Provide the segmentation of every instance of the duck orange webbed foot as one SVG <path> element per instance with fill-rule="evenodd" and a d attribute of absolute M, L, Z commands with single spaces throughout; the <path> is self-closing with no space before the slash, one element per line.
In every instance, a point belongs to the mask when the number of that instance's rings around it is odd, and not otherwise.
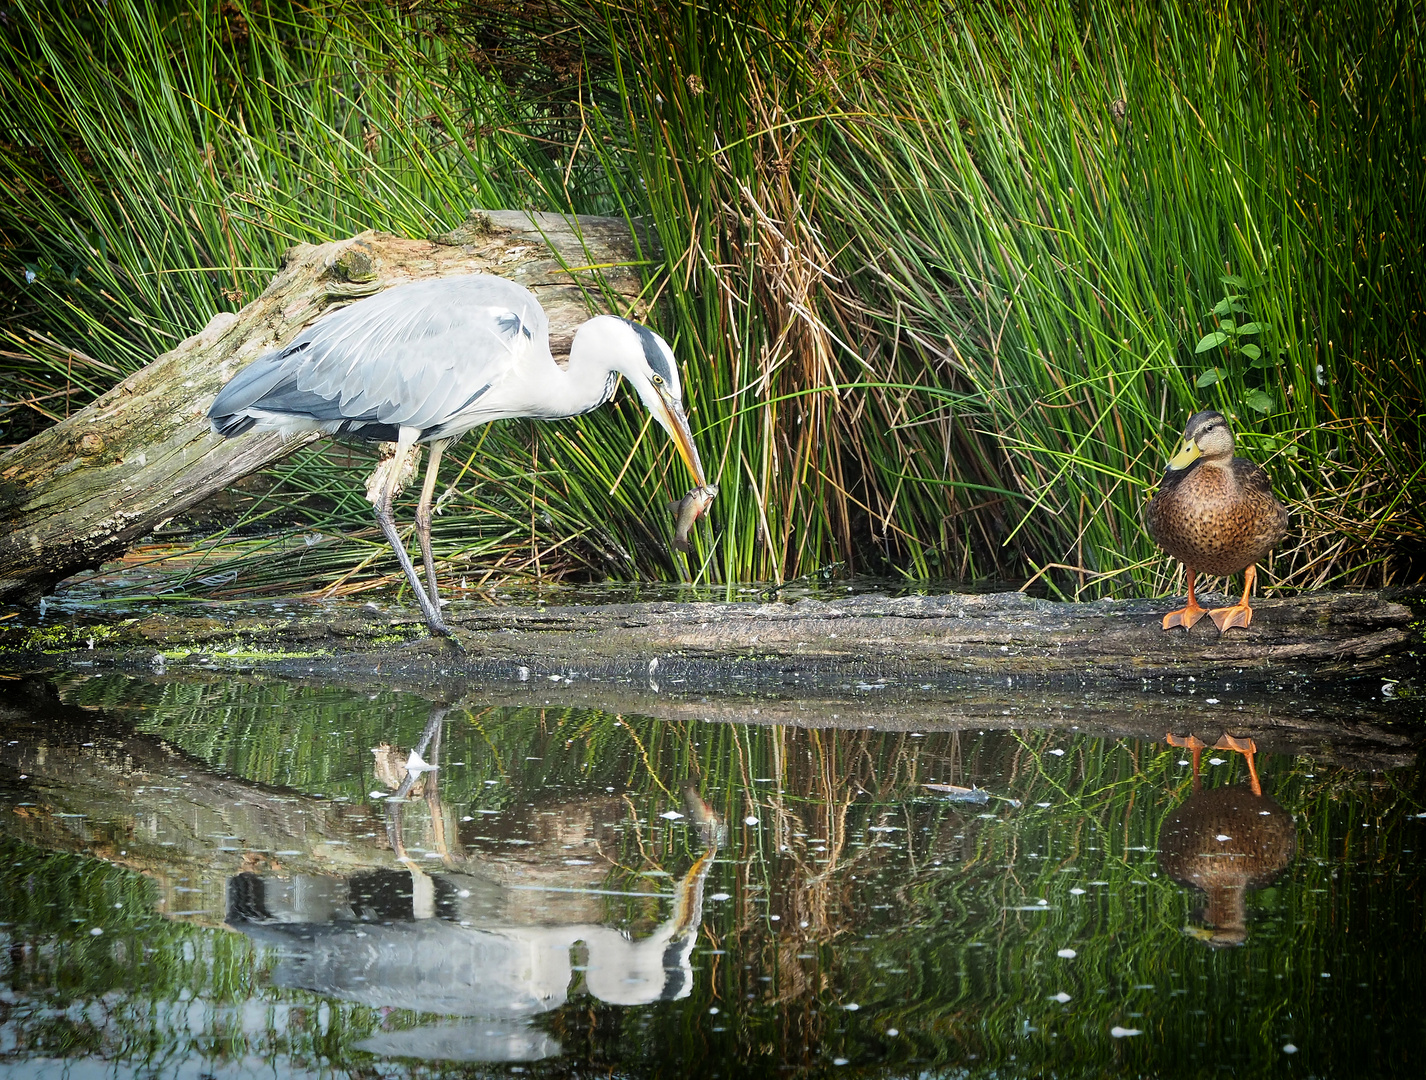
<path fill-rule="evenodd" d="M 1253 738 L 1239 738 L 1225 732 L 1215 744 L 1215 749 L 1233 750 L 1246 755 L 1256 753 L 1256 746 Z"/>
<path fill-rule="evenodd" d="M 1248 627 L 1252 617 L 1252 609 L 1244 603 L 1230 607 L 1214 609 L 1208 612 L 1221 633 L 1232 627 Z"/>
<path fill-rule="evenodd" d="M 1249 602 L 1256 579 L 1256 565 L 1249 565 L 1245 571 L 1244 589 L 1238 604 L 1229 607 L 1214 609 L 1208 612 L 1221 633 L 1232 627 L 1248 627 L 1253 617 Z"/>
<path fill-rule="evenodd" d="M 1182 626 L 1186 629 L 1190 628 L 1206 614 L 1211 614 L 1208 610 L 1195 603 L 1191 603 L 1183 608 L 1165 615 L 1162 622 L 1162 629 L 1167 630 L 1176 626 Z"/>
<path fill-rule="evenodd" d="M 1249 772 L 1249 782 L 1253 794 L 1260 796 L 1262 792 L 1261 783 L 1255 767 L 1256 744 L 1252 738 L 1239 738 L 1225 732 L 1215 745 L 1215 749 L 1232 750 L 1242 754 L 1246 761 Z"/>

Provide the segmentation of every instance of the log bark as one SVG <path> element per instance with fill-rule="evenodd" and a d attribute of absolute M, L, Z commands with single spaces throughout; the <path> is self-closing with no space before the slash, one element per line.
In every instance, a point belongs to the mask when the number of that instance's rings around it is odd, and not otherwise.
<path fill-rule="evenodd" d="M 607 218 L 475 211 L 461 229 L 425 241 L 371 232 L 330 244 L 293 247 L 267 290 L 238 313 L 218 313 L 204 329 L 161 356 L 74 415 L 0 457 L 0 600 L 34 601 L 68 576 L 110 559 L 169 518 L 315 439 L 311 435 L 289 440 L 270 432 L 224 441 L 211 433 L 205 413 L 218 389 L 250 360 L 286 341 L 319 316 L 341 304 L 411 280 L 478 272 L 506 275 L 534 290 L 549 316 L 555 357 L 566 356 L 575 328 L 597 311 L 609 309 L 641 319 L 637 245 L 624 222 Z"/>
<path fill-rule="evenodd" d="M 45 626 L 0 621 L 0 656 L 14 668 L 57 665 L 227 668 L 300 676 L 319 669 L 329 676 L 377 671 L 385 676 L 460 675 L 498 682 L 527 680 L 547 685 L 590 680 L 696 688 L 702 694 L 764 692 L 821 695 L 889 682 L 945 688 L 984 685 L 1132 684 L 1193 677 L 1267 688 L 1301 676 L 1338 681 L 1370 674 L 1386 678 L 1416 670 L 1422 629 L 1410 605 L 1423 602 L 1419 590 L 1384 593 L 1325 592 L 1257 601 L 1252 625 L 1220 635 L 1208 620 L 1189 631 L 1160 629 L 1172 599 L 1059 603 L 1017 593 L 894 597 L 866 595 L 826 601 L 710 603 L 704 602 L 521 606 L 455 601 L 444 612 L 462 648 L 428 637 L 415 608 L 339 601 L 221 602 L 150 611 L 116 625 L 99 611 L 81 607 Z M 414 640 L 392 648 L 393 635 Z"/>

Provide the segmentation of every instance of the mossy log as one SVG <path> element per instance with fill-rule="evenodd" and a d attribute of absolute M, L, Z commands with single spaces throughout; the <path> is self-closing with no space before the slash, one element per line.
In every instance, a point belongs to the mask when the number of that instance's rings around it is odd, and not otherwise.
<path fill-rule="evenodd" d="M 434 673 L 499 682 L 655 682 L 705 692 L 826 694 L 882 679 L 949 688 L 1014 681 L 1017 686 L 1219 678 L 1260 687 L 1296 677 L 1338 679 L 1416 671 L 1421 626 L 1410 605 L 1422 601 L 1420 592 L 1389 593 L 1324 592 L 1258 601 L 1252 625 L 1220 634 L 1207 619 L 1188 632 L 1159 625 L 1173 599 L 1060 603 L 1014 593 L 847 597 L 842 599 L 727 603 L 697 602 L 516 606 L 457 601 L 444 610 L 458 642 L 429 638 L 415 608 L 343 601 L 227 601 L 153 611 L 116 623 L 97 609 L 90 619 L 82 608 L 35 626 L 20 618 L 0 623 L 0 648 L 13 668 L 60 665 L 260 670 L 289 675 L 379 672 L 395 677 Z"/>
<path fill-rule="evenodd" d="M 623 220 L 490 210 L 473 213 L 462 229 L 424 241 L 371 232 L 325 245 L 293 247 L 265 293 L 238 311 L 216 314 L 206 327 L 116 386 L 81 411 L 0 457 L 0 600 L 35 601 L 68 576 L 111 559 L 166 520 L 315 439 L 312 435 L 288 439 L 271 432 L 225 441 L 212 434 L 205 413 L 218 389 L 250 360 L 284 342 L 331 308 L 406 281 L 478 272 L 507 276 L 533 289 L 550 317 L 552 352 L 566 356 L 576 327 L 600 309 L 643 318 L 637 246 Z"/>

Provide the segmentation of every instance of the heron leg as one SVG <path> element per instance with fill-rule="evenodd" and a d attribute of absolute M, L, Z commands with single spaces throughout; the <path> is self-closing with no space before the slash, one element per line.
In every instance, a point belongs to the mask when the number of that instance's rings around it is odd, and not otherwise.
<path fill-rule="evenodd" d="M 443 452 L 452 440 L 440 439 L 430 443 L 430 457 L 415 519 L 431 602 L 438 607 L 440 602 L 430 535 L 434 492 L 439 466 Z"/>
<path fill-rule="evenodd" d="M 395 457 L 379 465 L 368 486 L 368 498 L 372 501 L 377 522 L 391 546 L 412 588 L 431 632 L 445 636 L 452 636 L 441 616 L 438 603 L 434 602 L 423 587 L 408 553 L 396 529 L 392 505 L 393 499 L 415 467 L 415 461 L 420 449 L 415 444 L 416 431 L 409 439 L 404 437 L 396 443 Z"/>

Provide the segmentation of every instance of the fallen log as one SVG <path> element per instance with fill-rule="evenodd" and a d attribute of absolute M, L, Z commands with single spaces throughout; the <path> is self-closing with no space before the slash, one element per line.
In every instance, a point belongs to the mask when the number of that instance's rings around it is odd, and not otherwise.
<path fill-rule="evenodd" d="M 150 612 L 116 625 L 104 615 L 87 619 L 82 610 L 47 628 L 0 621 L 0 661 L 8 651 L 8 663 L 185 665 L 303 675 L 319 666 L 325 672 L 437 673 L 503 681 L 524 679 L 682 682 L 706 691 L 793 687 L 803 694 L 889 678 L 958 687 L 1015 678 L 1018 685 L 1220 677 L 1261 686 L 1290 677 L 1341 677 L 1415 669 L 1420 630 L 1405 594 L 1322 592 L 1258 601 L 1252 625 L 1220 635 L 1210 623 L 1165 632 L 1159 622 L 1172 600 L 1058 603 L 1016 593 L 854 597 L 758 603 L 661 603 L 515 606 L 454 602 L 445 614 L 464 650 L 427 638 L 415 609 L 336 601 L 224 602 Z M 411 640 L 391 647 L 394 634 Z"/>
<path fill-rule="evenodd" d="M 293 247 L 266 291 L 237 313 L 218 313 L 204 328 L 67 419 L 0 456 L 0 600 L 35 601 L 65 578 L 113 558 L 167 519 L 314 440 L 312 434 L 286 439 L 273 431 L 225 441 L 212 434 L 205 413 L 219 387 L 253 358 L 280 344 L 332 307 L 410 280 L 479 272 L 511 277 L 534 290 L 549 316 L 555 358 L 567 356 L 574 330 L 594 312 L 614 308 L 641 318 L 637 248 L 624 221 L 492 210 L 474 213 L 463 228 L 431 240 L 414 240 L 373 232 L 325 245 Z"/>

